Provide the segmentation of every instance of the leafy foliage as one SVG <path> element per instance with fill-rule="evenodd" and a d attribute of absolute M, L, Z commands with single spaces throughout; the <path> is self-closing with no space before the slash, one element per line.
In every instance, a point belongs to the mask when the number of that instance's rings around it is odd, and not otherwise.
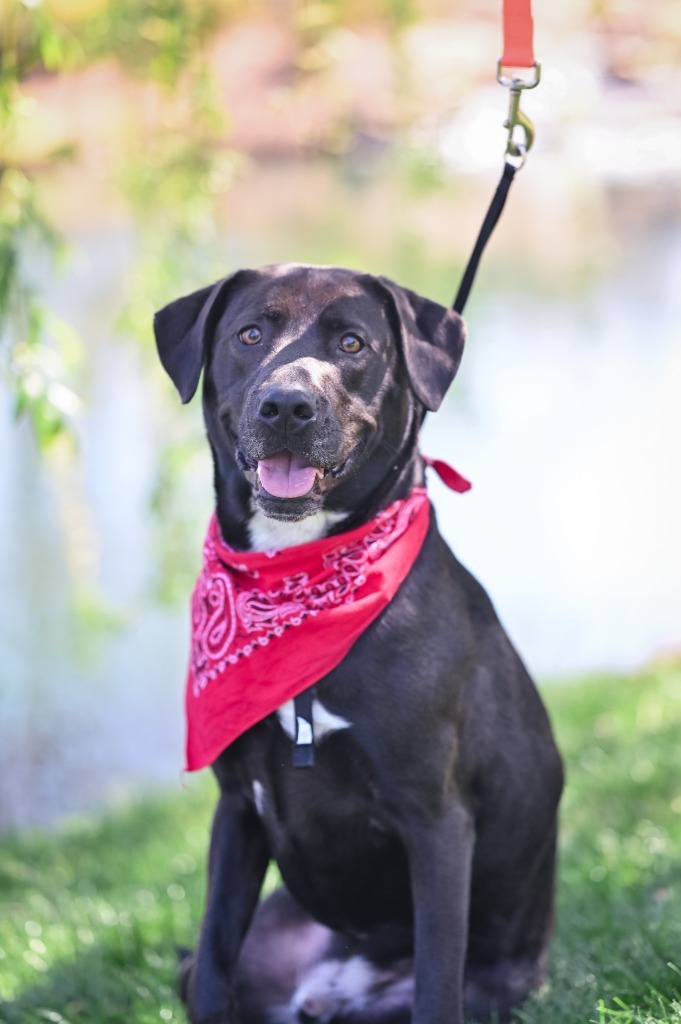
<path fill-rule="evenodd" d="M 151 130 L 145 124 L 131 140 L 131 151 L 122 153 L 120 179 L 123 190 L 153 242 L 142 244 L 151 264 L 160 253 L 171 254 L 176 275 L 183 249 L 192 247 L 210 219 L 208 209 L 223 179 L 211 140 L 220 137 L 220 118 L 202 48 L 218 23 L 217 6 L 173 0 L 96 3 L 94 13 L 66 4 L 61 15 L 39 4 L 17 3 L 4 12 L 0 40 L 4 58 L 0 64 L 0 301 L 1 371 L 5 382 L 14 390 L 16 414 L 29 416 L 42 449 L 69 431 L 79 403 L 75 393 L 83 345 L 40 297 L 39 277 L 65 263 L 66 245 L 43 211 L 39 198 L 41 181 L 64 161 L 78 156 L 69 142 L 46 152 L 24 154 L 16 138 L 36 114 L 36 103 L 25 94 L 24 84 L 37 74 L 58 74 L 87 66 L 106 57 L 113 57 L 126 73 L 151 82 L 166 93 L 170 109 L 181 84 L 183 116 L 165 129 Z M 159 287 L 148 289 L 149 303 L 139 310 L 139 295 L 132 293 L 126 327 L 135 328 L 138 337 L 149 337 L 150 308 L 170 271 L 168 256 L 159 260 Z M 149 276 L 137 273 L 134 281 Z"/>
<path fill-rule="evenodd" d="M 0 367 L 4 376 L 13 382 L 17 415 L 27 414 L 31 418 L 40 446 L 46 447 L 69 428 L 71 419 L 78 407 L 78 400 L 73 390 L 64 383 L 68 370 L 78 364 L 79 348 L 77 340 L 66 324 L 52 313 L 38 297 L 30 275 L 30 264 L 42 254 L 56 260 L 63 254 L 63 246 L 37 205 L 33 183 L 20 169 L 8 167 L 0 172 L 0 207 L 3 211 L 0 227 L 0 336 L 3 340 Z M 44 344 L 45 337 L 52 339 L 49 346 Z"/>
<path fill-rule="evenodd" d="M 65 49 L 59 34 L 41 9 L 17 4 L 5 12 L 0 37 L 3 58 L 0 64 L 0 277 L 0 374 L 14 386 L 17 413 L 30 415 L 40 444 L 45 446 L 65 431 L 77 406 L 75 395 L 64 383 L 66 365 L 73 354 L 73 338 L 38 298 L 31 268 L 43 258 L 57 262 L 64 254 L 63 245 L 39 206 L 33 176 L 11 157 L 17 128 L 31 113 L 31 106 L 22 92 L 21 83 L 37 65 L 53 71 L 65 61 Z M 62 161 L 70 155 L 67 149 L 46 155 L 53 164 Z M 48 349 L 43 347 L 45 336 L 52 334 L 52 346 Z"/>

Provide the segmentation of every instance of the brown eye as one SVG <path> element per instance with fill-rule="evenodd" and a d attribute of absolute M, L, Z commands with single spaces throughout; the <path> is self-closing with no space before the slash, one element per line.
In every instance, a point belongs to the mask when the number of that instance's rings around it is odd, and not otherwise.
<path fill-rule="evenodd" d="M 255 324 L 244 328 L 238 333 L 239 340 L 245 345 L 249 345 L 249 346 L 257 344 L 262 340 L 262 331 Z"/>
<path fill-rule="evenodd" d="M 341 339 L 339 343 L 340 347 L 345 353 L 352 354 L 356 354 L 364 348 L 364 343 L 362 339 L 353 334 L 346 334 Z"/>

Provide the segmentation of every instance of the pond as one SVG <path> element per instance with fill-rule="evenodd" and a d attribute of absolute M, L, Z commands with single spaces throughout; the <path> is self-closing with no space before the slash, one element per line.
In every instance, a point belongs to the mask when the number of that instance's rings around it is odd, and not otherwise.
<path fill-rule="evenodd" d="M 467 310 L 469 341 L 458 379 L 439 414 L 429 418 L 423 433 L 423 451 L 447 460 L 473 481 L 472 492 L 455 496 L 434 479 L 430 487 L 441 527 L 458 556 L 482 580 L 530 670 L 545 681 L 604 669 L 631 669 L 681 646 L 681 476 L 679 469 L 681 354 L 681 222 L 677 192 L 653 184 L 551 183 L 519 186 Z M 207 450 L 192 460 L 177 526 L 155 493 L 161 450 L 182 417 L 193 440 L 202 434 L 198 408 L 183 409 L 147 354 L 117 338 L 113 325 L 125 276 L 136 255 L 136 235 L 128 224 L 72 233 L 73 263 L 67 277 L 43 283 L 50 300 L 88 342 L 87 395 L 80 430 L 80 459 L 51 469 L 42 464 L 26 424 L 14 424 L 8 397 L 0 398 L 0 455 L 3 467 L 0 539 L 0 826 L 49 823 L 151 785 L 179 785 L 182 765 L 182 693 L 188 638 L 186 599 L 164 604 L 155 599 L 160 558 L 172 560 L 173 528 L 198 561 L 212 494 Z M 293 259 L 360 265 L 448 302 L 488 198 L 488 183 L 467 181 L 448 196 L 360 177 L 340 180 L 328 166 L 262 167 L 230 192 L 224 234 L 225 268 Z M 73 568 L 96 586 L 102 608 L 73 609 Z M 189 596 L 190 576 L 185 573 L 181 589 Z"/>

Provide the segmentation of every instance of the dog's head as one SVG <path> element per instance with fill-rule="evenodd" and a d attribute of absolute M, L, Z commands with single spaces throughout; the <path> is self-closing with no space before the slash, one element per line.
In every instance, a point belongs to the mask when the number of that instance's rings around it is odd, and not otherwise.
<path fill-rule="evenodd" d="M 218 473 L 236 465 L 248 482 L 256 508 L 275 519 L 300 520 L 325 507 L 333 507 L 332 495 L 369 460 L 380 443 L 391 460 L 400 441 L 400 431 L 422 411 L 437 409 L 457 370 L 464 343 L 464 325 L 458 314 L 385 279 L 341 269 L 292 264 L 240 271 L 204 289 L 170 303 L 156 315 L 154 326 L 160 358 L 185 403 L 192 398 L 204 370 L 204 413 Z"/>

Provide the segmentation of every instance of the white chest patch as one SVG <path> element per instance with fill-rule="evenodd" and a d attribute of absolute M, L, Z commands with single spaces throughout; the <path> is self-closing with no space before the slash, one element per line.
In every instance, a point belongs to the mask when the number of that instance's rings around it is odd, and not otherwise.
<path fill-rule="evenodd" d="M 279 550 L 315 541 L 325 536 L 329 529 L 346 517 L 346 512 L 321 511 L 300 521 L 292 522 L 277 520 L 264 515 L 260 510 L 255 510 L 248 527 L 252 550 L 260 551 Z"/>
<path fill-rule="evenodd" d="M 317 742 L 334 732 L 351 727 L 352 723 L 346 719 L 329 711 L 319 700 L 313 699 L 312 712 L 314 731 L 314 738 Z M 282 727 L 291 740 L 295 740 L 296 729 L 294 703 L 292 699 L 281 706 L 277 711 L 277 716 Z"/>

